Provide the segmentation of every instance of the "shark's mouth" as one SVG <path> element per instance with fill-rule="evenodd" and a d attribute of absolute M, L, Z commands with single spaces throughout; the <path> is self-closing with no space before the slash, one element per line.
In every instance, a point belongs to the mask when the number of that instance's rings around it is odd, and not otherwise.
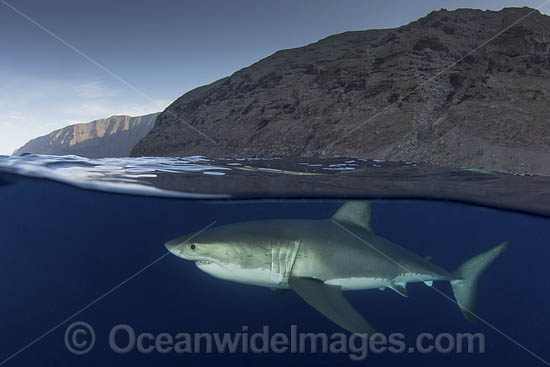
<path fill-rule="evenodd" d="M 214 262 L 207 260 L 197 260 L 195 261 L 196 265 L 206 265 L 211 264 Z"/>

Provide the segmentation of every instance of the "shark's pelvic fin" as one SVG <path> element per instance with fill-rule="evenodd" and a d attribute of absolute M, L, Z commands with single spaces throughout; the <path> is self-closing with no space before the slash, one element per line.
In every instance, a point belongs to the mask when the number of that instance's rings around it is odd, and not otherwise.
<path fill-rule="evenodd" d="M 406 288 L 406 283 L 404 284 L 391 283 L 389 287 L 393 290 L 399 294 L 404 297 L 408 297 L 408 294 Z"/>
<path fill-rule="evenodd" d="M 287 293 L 288 291 L 287 289 L 271 288 L 272 291 L 278 294 L 281 294 L 282 295 Z"/>
<path fill-rule="evenodd" d="M 508 246 L 508 242 L 504 242 L 499 245 L 476 256 L 467 261 L 458 268 L 454 273 L 461 279 L 457 280 L 453 280 L 450 282 L 457 302 L 466 319 L 472 322 L 476 322 L 477 318 L 475 314 L 477 295 L 477 286 L 480 279 L 490 265 Z"/>
<path fill-rule="evenodd" d="M 338 222 L 351 224 L 362 228 L 368 231 L 372 231 L 371 222 L 371 215 L 372 211 L 370 202 L 364 201 L 349 201 L 344 203 L 332 217 L 332 219 Z"/>
<path fill-rule="evenodd" d="M 366 334 L 371 337 L 376 331 L 349 303 L 343 294 L 340 286 L 328 285 L 317 279 L 302 277 L 290 277 L 289 282 L 290 287 L 296 291 L 301 298 L 329 319 L 343 328 L 353 333 Z"/>

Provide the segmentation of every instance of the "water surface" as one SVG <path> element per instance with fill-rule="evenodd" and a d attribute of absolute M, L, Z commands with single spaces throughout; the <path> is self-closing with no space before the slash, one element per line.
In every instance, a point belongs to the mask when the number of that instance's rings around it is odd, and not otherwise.
<path fill-rule="evenodd" d="M 2 247 L 0 287 L 4 295 L 0 308 L 0 324 L 5 332 L 0 337 L 0 364 L 18 366 L 35 364 L 68 365 L 197 365 L 348 365 L 366 363 L 393 365 L 451 366 L 512 364 L 545 365 L 541 359 L 550 360 L 548 335 L 550 300 L 550 275 L 548 271 L 550 228 L 544 205 L 520 197 L 510 198 L 503 193 L 526 192 L 526 187 L 542 187 L 543 177 L 497 175 L 461 170 L 423 175 L 429 168 L 412 164 L 349 160 L 287 162 L 280 160 L 210 160 L 200 157 L 177 159 L 108 160 L 88 161 L 78 157 L 31 156 L 5 159 L 0 164 L 1 240 Z M 288 333 L 293 324 L 304 332 L 343 333 L 293 293 L 279 294 L 268 289 L 222 281 L 199 271 L 194 264 L 166 254 L 163 242 L 184 234 L 198 231 L 215 221 L 217 225 L 249 220 L 280 218 L 328 219 L 346 198 L 379 198 L 373 201 L 373 227 L 376 232 L 451 271 L 472 256 L 503 241 L 510 241 L 510 248 L 494 263 L 480 283 L 478 313 L 485 321 L 470 325 L 453 302 L 424 284 L 409 284 L 409 298 L 403 298 L 394 292 L 373 290 L 345 292 L 352 305 L 384 333 L 402 332 L 412 344 L 420 333 L 482 333 L 485 338 L 485 353 L 370 353 L 365 362 L 353 362 L 347 354 L 297 353 L 152 353 L 144 354 L 134 350 L 126 354 L 114 353 L 109 344 L 109 332 L 118 324 L 128 324 L 139 333 L 239 333 L 245 325 L 252 334 L 269 325 L 271 332 Z M 86 355 L 74 355 L 67 350 L 64 340 L 66 328 L 75 321 L 85 321 L 95 329 L 96 346 Z M 478 186 L 480 192 L 459 204 L 457 196 L 447 195 L 453 187 L 462 195 Z M 414 190 L 427 189 L 418 182 L 430 183 L 431 201 L 412 194 Z M 481 193 L 493 194 L 491 207 L 467 204 L 481 200 Z M 453 300 L 448 282 L 436 282 L 434 286 Z M 497 208 L 517 206 L 521 213 Z M 529 197 L 547 197 L 541 189 Z"/>

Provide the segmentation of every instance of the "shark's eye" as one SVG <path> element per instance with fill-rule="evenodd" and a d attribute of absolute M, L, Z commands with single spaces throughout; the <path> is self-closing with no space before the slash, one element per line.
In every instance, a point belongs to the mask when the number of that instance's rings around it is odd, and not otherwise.
<path fill-rule="evenodd" d="M 193 244 L 189 247 L 193 250 L 197 249 L 196 248 L 196 245 Z"/>

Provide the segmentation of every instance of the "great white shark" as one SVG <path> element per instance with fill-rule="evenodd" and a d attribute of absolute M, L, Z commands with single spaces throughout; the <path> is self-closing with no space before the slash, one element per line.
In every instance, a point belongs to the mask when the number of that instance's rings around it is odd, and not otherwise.
<path fill-rule="evenodd" d="M 371 226 L 371 203 L 361 201 L 351 201 L 343 204 L 330 219 L 321 220 L 293 219 L 259 220 L 212 227 L 198 233 L 177 238 L 166 243 L 167 249 L 178 257 L 195 262 L 199 269 L 216 277 L 236 282 L 278 289 L 292 289 L 308 303 L 329 319 L 350 332 L 372 335 L 377 331 L 348 302 L 341 291 L 348 290 L 381 289 L 389 288 L 403 296 L 407 296 L 406 285 L 413 282 L 423 282 L 430 286 L 436 281 L 449 281 L 459 308 L 468 320 L 475 321 L 476 291 L 479 280 L 488 267 L 507 248 L 507 241 L 470 259 L 453 271 L 448 271 L 375 233 Z"/>

